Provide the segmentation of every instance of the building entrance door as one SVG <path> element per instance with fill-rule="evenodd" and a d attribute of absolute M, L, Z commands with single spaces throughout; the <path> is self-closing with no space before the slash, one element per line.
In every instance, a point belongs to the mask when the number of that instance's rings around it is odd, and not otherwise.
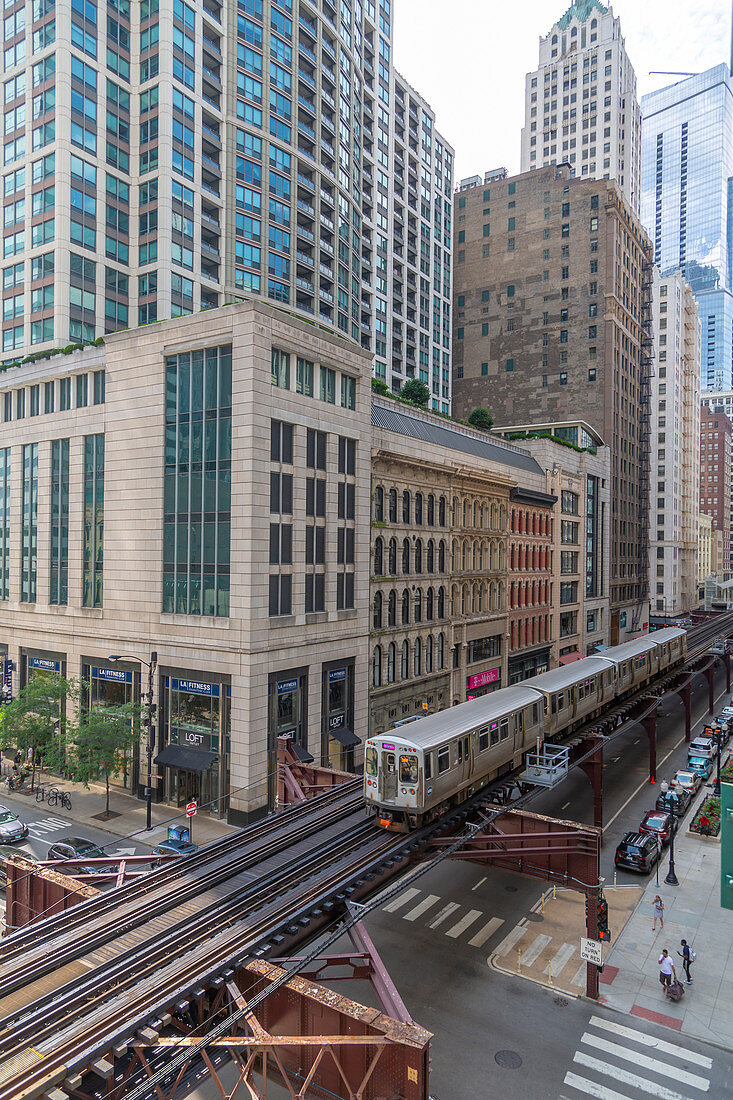
<path fill-rule="evenodd" d="M 201 802 L 201 773 L 188 771 L 181 769 L 170 769 L 171 799 L 177 807 L 183 807 L 190 801 Z"/>

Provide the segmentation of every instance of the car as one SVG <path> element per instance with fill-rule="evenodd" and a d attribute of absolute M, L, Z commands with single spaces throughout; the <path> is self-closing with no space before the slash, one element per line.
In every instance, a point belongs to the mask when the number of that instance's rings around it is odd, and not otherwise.
<path fill-rule="evenodd" d="M 639 826 L 639 832 L 659 838 L 662 845 L 667 845 L 678 828 L 678 821 L 675 815 L 666 811 L 655 810 L 648 810 Z"/>
<path fill-rule="evenodd" d="M 47 860 L 92 859 L 102 859 L 105 854 L 102 849 L 91 840 L 81 837 L 68 837 L 52 845 L 48 850 Z M 107 866 L 96 864 L 80 864 L 69 871 L 70 874 L 96 874 L 113 872 L 115 868 L 111 865 Z"/>
<path fill-rule="evenodd" d="M 661 848 L 655 837 L 646 833 L 636 832 L 627 832 L 617 847 L 615 855 L 615 866 L 649 874 L 661 855 Z"/>
<path fill-rule="evenodd" d="M 726 704 L 721 709 L 721 713 L 728 716 L 733 717 L 733 704 Z"/>
<path fill-rule="evenodd" d="M 28 834 L 28 826 L 19 819 L 18 815 L 6 806 L 0 803 L 0 843 L 5 844 L 9 844 L 18 842 L 27 838 Z"/>
<path fill-rule="evenodd" d="M 17 849 L 10 845 L 4 844 L 0 846 L 0 889 L 5 889 L 7 880 L 6 864 L 10 858 L 16 856 L 21 858 L 30 862 L 38 862 L 37 857 L 26 851 L 21 849 Z"/>
<path fill-rule="evenodd" d="M 701 779 L 707 779 L 710 775 L 713 769 L 714 764 L 712 759 L 706 757 L 696 756 L 690 756 L 687 763 L 688 769 L 695 772 L 703 778 Z"/>
<path fill-rule="evenodd" d="M 685 790 L 689 791 L 692 796 L 697 792 L 702 782 L 702 777 L 697 773 L 691 770 L 685 769 L 680 769 L 675 775 L 672 780 L 672 785 L 683 788 Z"/>
<path fill-rule="evenodd" d="M 694 756 L 704 758 L 712 758 L 716 751 L 716 745 L 712 736 L 708 735 L 700 735 L 691 740 L 687 747 L 688 757 Z"/>
<path fill-rule="evenodd" d="M 712 724 L 712 728 L 718 729 L 722 732 L 724 744 L 727 744 L 730 739 L 731 733 L 731 725 L 733 725 L 733 715 L 727 714 L 720 714 L 715 716 Z"/>
<path fill-rule="evenodd" d="M 671 785 L 666 793 L 660 793 L 656 802 L 656 809 L 664 811 L 671 812 L 673 808 L 678 817 L 683 815 L 689 807 L 692 800 L 693 792 L 684 788 Z"/>
<path fill-rule="evenodd" d="M 182 856 L 191 854 L 199 850 L 199 846 L 190 841 L 182 839 L 168 839 L 160 844 L 154 849 L 152 854 L 156 856 Z M 159 859 L 153 865 L 153 867 L 161 867 L 166 861 Z"/>

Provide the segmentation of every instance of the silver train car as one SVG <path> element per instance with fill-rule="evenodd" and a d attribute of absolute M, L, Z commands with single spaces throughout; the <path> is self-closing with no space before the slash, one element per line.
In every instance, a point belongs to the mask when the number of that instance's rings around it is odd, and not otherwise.
<path fill-rule="evenodd" d="M 687 651 L 685 630 L 667 628 L 538 676 L 371 737 L 365 745 L 364 794 L 368 812 L 375 814 L 381 827 L 402 831 L 427 823 L 452 806 L 459 804 L 486 785 L 521 767 L 525 754 L 545 739 L 561 739 L 660 674 L 682 663 Z"/>

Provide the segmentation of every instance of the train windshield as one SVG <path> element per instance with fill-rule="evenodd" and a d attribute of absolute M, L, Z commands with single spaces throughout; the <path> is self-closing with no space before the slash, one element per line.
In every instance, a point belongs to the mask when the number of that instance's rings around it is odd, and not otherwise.
<path fill-rule="evenodd" d="M 415 755 L 400 755 L 400 782 L 405 783 L 416 783 L 418 779 L 418 757 Z"/>
<path fill-rule="evenodd" d="M 378 767 L 378 757 L 377 750 L 373 747 L 367 747 L 365 757 L 365 765 L 366 773 L 371 776 L 376 776 Z"/>

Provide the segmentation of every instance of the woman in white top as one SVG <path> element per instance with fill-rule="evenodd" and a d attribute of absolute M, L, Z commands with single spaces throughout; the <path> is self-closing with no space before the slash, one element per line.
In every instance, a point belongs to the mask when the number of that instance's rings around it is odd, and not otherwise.
<path fill-rule="evenodd" d="M 660 922 L 660 929 L 663 929 L 664 925 L 663 918 L 664 904 L 660 896 L 657 894 L 652 903 L 654 915 L 653 922 L 653 929 L 655 932 L 657 920 Z"/>

